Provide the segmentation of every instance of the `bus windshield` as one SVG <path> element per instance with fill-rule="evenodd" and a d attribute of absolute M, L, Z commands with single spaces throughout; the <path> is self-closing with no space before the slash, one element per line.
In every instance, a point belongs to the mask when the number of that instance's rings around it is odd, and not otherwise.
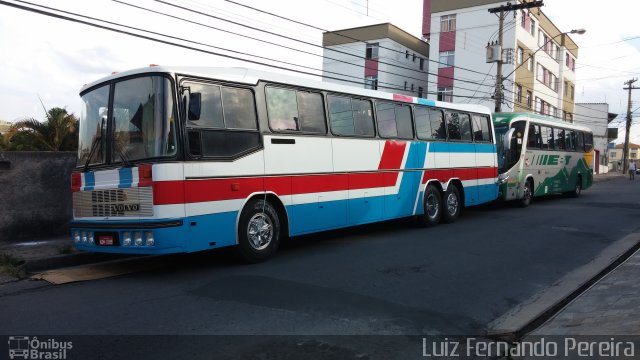
<path fill-rule="evenodd" d="M 78 166 L 112 163 L 122 163 L 126 165 L 133 161 L 172 156 L 176 154 L 175 110 L 170 80 L 161 76 L 155 75 L 134 78 L 116 82 L 112 85 L 106 84 L 83 95 L 80 122 L 78 160 Z M 112 91 L 112 104 L 109 104 L 110 91 Z M 111 145 L 107 151 L 107 144 Z"/>
<path fill-rule="evenodd" d="M 502 126 L 495 127 L 498 162 L 498 171 L 500 175 L 506 172 L 518 162 L 522 149 L 524 132 L 526 123 L 523 121 L 517 121 L 512 123 L 510 127 Z M 505 149 L 505 140 L 510 128 L 515 129 L 509 140 L 509 149 Z"/>

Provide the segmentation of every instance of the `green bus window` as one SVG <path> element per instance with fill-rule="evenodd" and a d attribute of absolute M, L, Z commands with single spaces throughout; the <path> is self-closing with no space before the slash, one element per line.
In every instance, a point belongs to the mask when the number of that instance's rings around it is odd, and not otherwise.
<path fill-rule="evenodd" d="M 576 147 L 577 151 L 583 152 L 584 150 L 584 136 L 583 132 L 578 131 L 577 133 L 576 131 Z"/>
<path fill-rule="evenodd" d="M 530 123 L 529 128 L 527 140 L 527 146 L 528 148 L 537 149 L 541 148 L 541 142 L 540 129 L 539 125 L 531 124 Z"/>
<path fill-rule="evenodd" d="M 564 150 L 565 148 L 565 138 L 564 129 L 554 128 L 554 132 L 555 148 L 557 150 Z"/>

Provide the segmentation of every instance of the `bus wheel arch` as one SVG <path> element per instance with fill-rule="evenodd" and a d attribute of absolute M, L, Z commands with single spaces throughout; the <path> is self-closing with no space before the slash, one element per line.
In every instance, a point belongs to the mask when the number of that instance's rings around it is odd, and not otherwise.
<path fill-rule="evenodd" d="M 237 230 L 238 250 L 241 257 L 248 263 L 257 263 L 267 260 L 275 254 L 283 237 L 288 236 L 288 219 L 284 206 L 278 197 L 274 194 L 255 194 L 247 199 L 240 212 L 237 225 Z"/>
<path fill-rule="evenodd" d="M 452 179 L 448 185 L 443 197 L 443 206 L 442 221 L 445 223 L 451 223 L 456 221 L 459 217 L 461 213 L 464 206 L 464 190 L 461 181 L 458 179 Z"/>

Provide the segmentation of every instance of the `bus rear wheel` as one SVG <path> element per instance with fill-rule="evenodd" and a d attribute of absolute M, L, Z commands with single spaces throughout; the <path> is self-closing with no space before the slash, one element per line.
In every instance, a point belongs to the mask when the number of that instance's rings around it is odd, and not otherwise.
<path fill-rule="evenodd" d="M 443 205 L 443 213 L 442 218 L 444 223 L 450 223 L 455 222 L 458 218 L 461 212 L 462 206 L 460 199 L 460 193 L 457 186 L 451 185 L 445 193 Z"/>
<path fill-rule="evenodd" d="M 439 190 L 433 185 L 429 184 L 425 189 L 424 198 L 424 214 L 421 218 L 421 224 L 425 227 L 431 227 L 437 225 L 440 221 L 442 213 L 442 198 Z"/>
<path fill-rule="evenodd" d="M 253 199 L 248 202 L 241 213 L 238 225 L 238 249 L 241 256 L 247 263 L 256 263 L 264 261 L 268 259 L 274 255 L 279 245 L 280 237 L 280 221 L 277 212 L 270 202 L 262 199 Z"/>
<path fill-rule="evenodd" d="M 531 179 L 527 179 L 524 185 L 523 192 L 523 196 L 520 200 L 520 206 L 523 207 L 528 207 L 531 202 L 533 195 L 533 183 Z"/>
<path fill-rule="evenodd" d="M 578 176 L 574 187 L 574 190 L 568 193 L 569 196 L 575 198 L 579 197 L 581 195 L 582 187 L 582 181 L 581 176 Z"/>

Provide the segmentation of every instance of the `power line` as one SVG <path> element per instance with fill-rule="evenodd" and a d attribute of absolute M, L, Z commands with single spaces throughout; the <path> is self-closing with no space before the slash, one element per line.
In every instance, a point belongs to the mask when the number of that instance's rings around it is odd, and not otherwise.
<path fill-rule="evenodd" d="M 269 67 L 318 77 L 322 76 L 317 74 L 253 60 L 241 58 L 236 56 L 210 51 L 203 49 L 173 42 L 148 36 L 87 21 L 47 11 L 0 0 L 0 5 L 4 5 L 64 20 L 94 27 L 140 38 L 168 45 L 175 46 L 195 51 L 232 59 Z M 45 9 L 56 11 L 60 13 L 66 14 L 101 22 L 134 30 L 150 33 L 175 39 L 182 41 L 189 42 L 188 40 L 129 26 L 62 10 L 19 0 L 13 0 L 17 2 L 30 5 Z M 362 81 L 353 81 L 334 77 L 324 76 L 325 78 L 363 85 Z M 389 89 L 400 90 L 400 87 L 380 87 Z M 197 43 L 201 45 L 208 46 L 207 44 Z M 303 66 L 294 64 L 294 66 Z M 233 52 L 233 50 L 227 50 Z"/>
<path fill-rule="evenodd" d="M 318 30 L 326 32 L 331 32 L 338 36 L 339 36 L 362 43 L 369 44 L 367 41 L 359 39 L 334 31 L 332 31 L 293 19 L 251 6 L 234 1 L 230 0 L 224 0 L 227 2 L 243 7 L 278 18 Z M 379 45 L 379 47 L 388 50 L 404 55 L 406 54 L 402 51 Z M 482 74 L 484 73 L 478 71 L 457 66 L 452 67 L 475 73 Z M 424 58 L 424 59 L 435 63 L 448 65 L 439 61 L 428 58 Z"/>

